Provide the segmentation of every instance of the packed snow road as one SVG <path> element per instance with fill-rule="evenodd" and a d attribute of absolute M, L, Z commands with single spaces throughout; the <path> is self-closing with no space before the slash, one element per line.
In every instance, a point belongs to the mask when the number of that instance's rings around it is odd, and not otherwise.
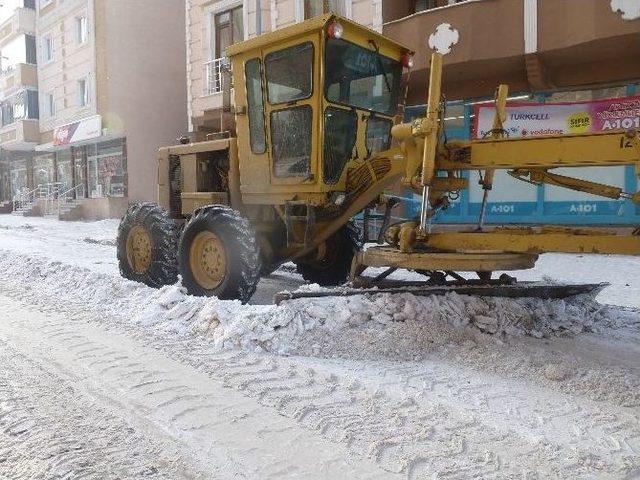
<path fill-rule="evenodd" d="M 563 302 L 482 300 L 455 296 L 419 299 L 406 295 L 291 301 L 278 306 L 268 305 L 272 292 L 301 285 L 300 278 L 284 269 L 260 284 L 256 305 L 188 297 L 175 285 L 157 291 L 119 278 L 115 258 L 115 221 L 67 224 L 49 220 L 0 216 L 0 478 L 18 479 L 45 478 L 304 478 L 397 479 L 461 478 L 640 478 L 640 312 L 639 259 L 555 255 L 526 277 L 549 275 L 560 280 L 614 282 L 599 300 L 624 307 L 607 307 L 587 299 Z"/>

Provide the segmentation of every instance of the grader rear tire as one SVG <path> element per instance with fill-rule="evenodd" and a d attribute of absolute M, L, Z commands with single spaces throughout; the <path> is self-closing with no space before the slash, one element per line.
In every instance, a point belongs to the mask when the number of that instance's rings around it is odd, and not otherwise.
<path fill-rule="evenodd" d="M 249 221 L 227 206 L 208 206 L 197 210 L 184 228 L 179 243 L 179 268 L 183 283 L 189 293 L 198 296 L 213 296 L 223 299 L 238 299 L 244 303 L 248 302 L 255 291 L 260 278 L 261 265 L 256 235 Z"/>
<path fill-rule="evenodd" d="M 119 226 L 117 241 L 117 255 L 121 275 L 126 278 L 156 288 L 176 283 L 178 274 L 177 261 L 177 249 L 178 229 L 175 223 L 164 209 L 154 203 L 137 203 L 129 207 Z"/>
<path fill-rule="evenodd" d="M 353 222 L 349 222 L 326 241 L 326 252 L 324 258 L 320 260 L 316 260 L 313 256 L 315 252 L 308 257 L 296 261 L 297 270 L 306 281 L 328 287 L 342 285 L 348 280 L 353 259 L 362 246 L 360 231 L 357 225 Z"/>

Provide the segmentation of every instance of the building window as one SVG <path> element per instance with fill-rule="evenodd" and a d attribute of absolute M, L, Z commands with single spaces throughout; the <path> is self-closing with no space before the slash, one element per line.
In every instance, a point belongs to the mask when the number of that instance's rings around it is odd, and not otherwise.
<path fill-rule="evenodd" d="M 28 186 L 27 159 L 18 159 L 12 161 L 10 165 L 10 181 L 12 198 L 17 198 L 20 194 L 25 193 L 29 190 Z"/>
<path fill-rule="evenodd" d="M 304 0 L 304 13 L 305 19 L 309 19 L 324 13 L 324 2 L 316 0 Z"/>
<path fill-rule="evenodd" d="M 70 148 L 56 152 L 56 181 L 61 184 L 61 192 L 68 192 L 73 186 L 73 170 L 72 153 Z"/>
<path fill-rule="evenodd" d="M 12 70 L 20 64 L 37 64 L 36 53 L 35 37 L 30 35 L 19 35 L 3 44 L 1 51 L 0 60 L 2 71 L 5 72 Z"/>
<path fill-rule="evenodd" d="M 45 185 L 55 181 L 54 154 L 49 153 L 36 156 L 34 160 L 33 173 L 34 185 Z"/>
<path fill-rule="evenodd" d="M 39 119 L 38 96 L 37 91 L 31 90 L 22 90 L 0 103 L 1 121 L 3 127 L 12 124 L 17 120 L 28 119 Z"/>
<path fill-rule="evenodd" d="M 43 39 L 43 61 L 46 63 L 53 61 L 54 57 L 54 48 L 52 35 L 48 34 Z"/>
<path fill-rule="evenodd" d="M 6 101 L 0 104 L 1 120 L 2 127 L 4 127 L 12 124 L 15 122 L 13 106 L 10 102 Z"/>
<path fill-rule="evenodd" d="M 46 113 L 49 118 L 54 117 L 56 113 L 55 110 L 55 98 L 53 93 L 49 93 L 46 97 Z"/>
<path fill-rule="evenodd" d="M 25 47 L 26 45 L 25 59 L 26 63 L 31 64 L 37 64 L 37 55 L 36 40 L 35 36 L 31 35 L 25 35 Z"/>
<path fill-rule="evenodd" d="M 347 8 L 347 3 L 353 0 L 304 0 L 304 15 L 306 20 L 326 13 L 335 13 L 346 17 L 348 13 Z"/>
<path fill-rule="evenodd" d="M 87 18 L 84 16 L 80 16 L 75 19 L 76 41 L 78 44 L 82 44 L 86 43 L 88 36 Z"/>
<path fill-rule="evenodd" d="M 89 104 L 89 93 L 88 84 L 86 79 L 82 79 L 77 81 L 77 102 L 78 106 L 83 107 Z"/>
<path fill-rule="evenodd" d="M 242 18 L 243 17 L 242 6 L 234 9 L 219 13 L 212 16 L 211 43 L 211 47 L 212 59 L 224 58 L 226 49 L 231 45 L 244 39 L 244 32 Z"/>
<path fill-rule="evenodd" d="M 111 197 L 122 197 L 126 195 L 126 173 L 125 140 L 121 139 L 87 146 L 87 160 L 89 195 L 92 198 Z"/>

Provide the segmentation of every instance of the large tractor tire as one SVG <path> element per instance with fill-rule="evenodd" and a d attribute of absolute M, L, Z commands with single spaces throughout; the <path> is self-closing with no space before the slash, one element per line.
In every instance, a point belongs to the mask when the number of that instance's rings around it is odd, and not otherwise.
<path fill-rule="evenodd" d="M 248 220 L 243 217 L 237 212 L 226 206 L 208 206 L 197 210 L 184 228 L 179 243 L 179 268 L 183 283 L 190 294 L 198 296 L 213 296 L 223 299 L 237 299 L 246 304 L 254 293 L 260 278 L 261 265 L 259 251 L 255 232 Z"/>
<path fill-rule="evenodd" d="M 154 203 L 138 203 L 130 206 L 119 225 L 117 241 L 117 255 L 120 271 L 123 277 L 157 288 L 167 285 L 176 283 L 178 279 L 177 255 L 178 249 L 178 228 L 173 220 L 164 209 Z"/>
<path fill-rule="evenodd" d="M 316 252 L 314 252 L 309 256 L 296 261 L 297 270 L 306 281 L 324 286 L 335 286 L 343 284 L 348 280 L 353 259 L 356 254 L 362 247 L 362 242 L 359 227 L 353 222 L 349 222 L 326 241 L 326 251 L 324 257 L 319 260 L 315 258 Z"/>

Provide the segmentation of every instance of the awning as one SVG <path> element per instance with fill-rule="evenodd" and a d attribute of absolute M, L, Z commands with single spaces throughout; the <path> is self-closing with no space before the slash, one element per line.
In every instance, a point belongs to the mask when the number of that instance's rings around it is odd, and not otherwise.
<path fill-rule="evenodd" d="M 35 146 L 35 152 L 42 152 L 47 153 L 70 149 L 72 147 L 78 147 L 86 145 L 94 144 L 119 139 L 124 137 L 122 135 L 106 134 L 107 135 L 102 135 L 96 138 L 75 142 L 64 145 L 55 146 L 53 142 L 49 142 Z"/>

